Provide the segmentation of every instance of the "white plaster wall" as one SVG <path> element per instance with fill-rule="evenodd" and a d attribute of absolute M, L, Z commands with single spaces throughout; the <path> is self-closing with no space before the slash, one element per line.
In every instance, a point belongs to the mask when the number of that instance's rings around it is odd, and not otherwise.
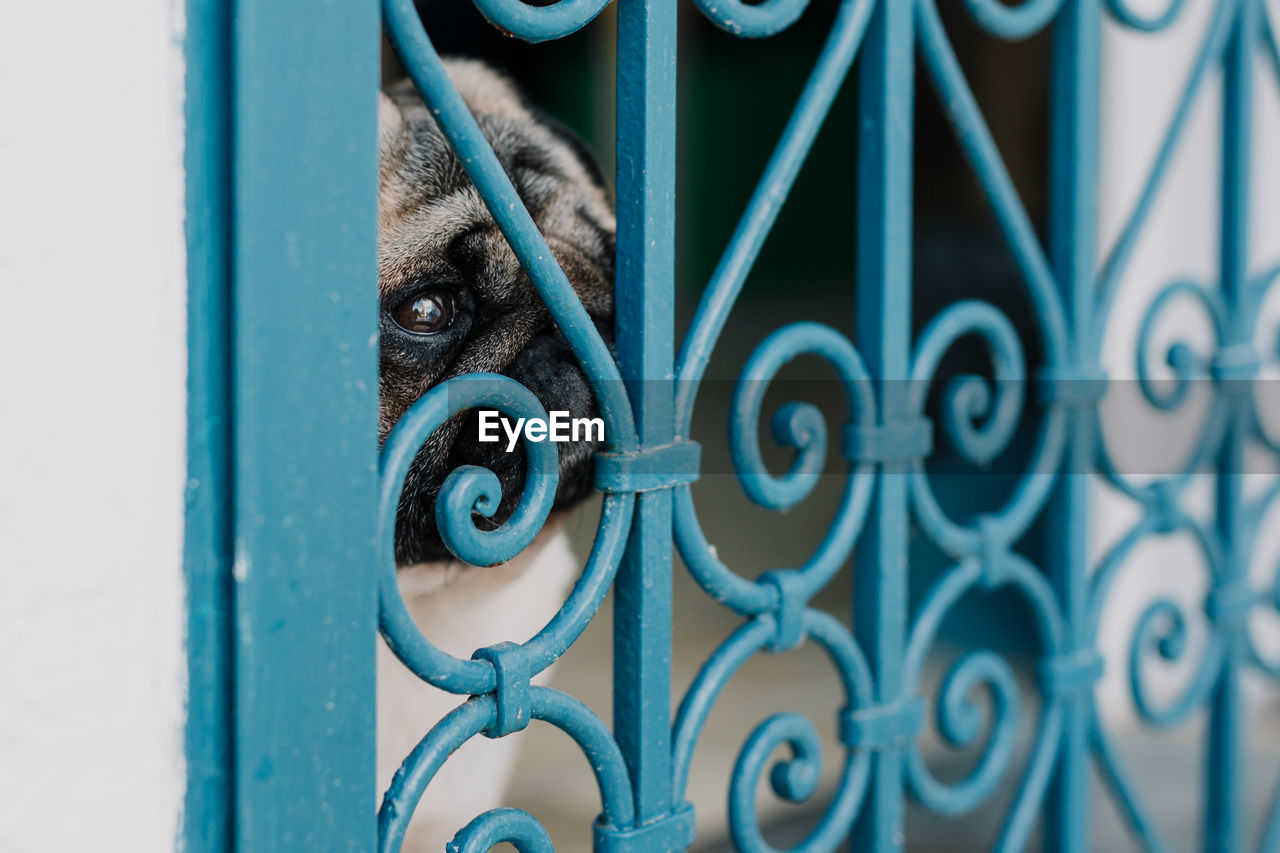
<path fill-rule="evenodd" d="M 59 2 L 0 2 L 0 850 L 11 853 L 172 851 L 176 844 L 184 781 L 182 734 L 185 682 L 182 545 L 185 422 L 185 312 L 181 4 L 175 0 L 63 0 Z"/>

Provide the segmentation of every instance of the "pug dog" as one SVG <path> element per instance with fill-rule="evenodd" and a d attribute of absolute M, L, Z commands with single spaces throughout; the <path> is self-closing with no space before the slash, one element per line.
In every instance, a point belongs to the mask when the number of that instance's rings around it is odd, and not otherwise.
<path fill-rule="evenodd" d="M 416 399 L 445 380 L 473 372 L 494 372 L 513 378 L 534 392 L 547 410 L 567 410 L 574 416 L 597 417 L 597 403 L 574 355 L 431 114 L 407 80 L 381 95 L 379 118 L 380 433 L 383 440 Z M 451 418 L 429 438 L 412 463 L 399 504 L 394 545 L 402 593 L 419 629 L 441 650 L 466 660 L 478 648 L 501 641 L 525 642 L 547 622 L 562 603 L 577 566 L 562 530 L 565 516 L 592 491 L 592 460 L 599 441 L 559 442 L 559 484 L 551 517 L 533 543 L 513 561 L 489 568 L 465 565 L 447 552 L 435 524 L 435 501 L 446 475 L 462 465 L 479 465 L 496 473 L 504 496 L 490 524 L 500 525 L 511 515 L 524 482 L 524 448 L 506 452 L 506 442 L 480 443 L 476 410 Z M 602 174 L 585 145 L 565 127 L 529 104 L 508 79 L 476 60 L 447 60 L 445 67 L 587 311 L 607 340 L 612 338 L 615 222 L 611 196 Z M 410 852 L 441 849 L 473 816 L 500 805 L 520 738 L 473 738 L 443 766 L 419 804 L 403 849 Z M 382 647 L 378 673 L 378 768 L 381 790 L 431 726 L 465 699 L 422 682 Z"/>

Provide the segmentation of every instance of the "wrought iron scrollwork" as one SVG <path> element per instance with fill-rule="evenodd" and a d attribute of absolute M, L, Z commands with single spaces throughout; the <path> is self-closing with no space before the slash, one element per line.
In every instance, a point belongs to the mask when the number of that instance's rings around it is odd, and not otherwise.
<path fill-rule="evenodd" d="M 841 687 L 839 781 L 816 827 L 793 851 L 836 850 L 852 832 L 876 851 L 900 849 L 903 794 L 941 815 L 964 815 L 992 802 L 1001 783 L 1018 780 L 995 849 L 1024 849 L 1039 815 L 1048 808 L 1058 849 L 1078 849 L 1090 757 L 1137 841 L 1149 851 L 1166 847 L 1135 782 L 1105 727 L 1093 693 L 1105 665 L 1128 664 L 1132 705 L 1150 727 L 1171 727 L 1209 706 L 1220 768 L 1240 756 L 1239 709 L 1227 696 L 1245 666 L 1280 680 L 1280 660 L 1268 658 L 1248 626 L 1258 609 L 1280 610 L 1280 571 L 1261 589 L 1246 574 L 1263 518 L 1280 495 L 1280 485 L 1246 498 L 1229 479 L 1247 441 L 1280 454 L 1258 413 L 1250 383 L 1275 343 L 1255 352 L 1257 310 L 1280 269 L 1251 278 L 1246 264 L 1247 164 L 1225 177 L 1222 282 L 1173 281 L 1154 297 L 1141 320 L 1133 364 L 1144 401 L 1157 412 L 1178 414 L 1198 381 L 1213 389 L 1209 415 L 1179 470 L 1154 479 L 1132 478 L 1108 446 L 1096 410 L 1105 386 L 1100 347 L 1119 289 L 1197 103 L 1221 68 L 1239 90 L 1259 43 L 1280 78 L 1280 23 L 1260 0 L 1217 0 L 1173 113 L 1129 215 L 1108 252 L 1095 258 L 1092 191 L 1097 181 L 1097 47 L 1104 18 L 1138 34 L 1160 33 L 1181 21 L 1188 3 L 1172 0 L 1157 9 L 1128 0 L 963 0 L 964 13 L 988 36 L 1011 41 L 1052 32 L 1056 93 L 1075 87 L 1070 107 L 1055 111 L 1051 239 L 1042 245 L 962 68 L 935 0 L 843 0 L 795 107 L 710 280 L 676 358 L 660 347 L 674 382 L 671 398 L 629 399 L 624 378 L 445 72 L 411 0 L 382 0 L 389 38 L 584 368 L 607 422 L 610 472 L 596 539 L 581 577 L 555 617 L 528 643 L 484 648 L 466 661 L 434 649 L 411 621 L 397 586 L 391 548 L 396 507 L 407 467 L 424 440 L 452 415 L 481 404 L 519 416 L 544 415 L 534 395 L 502 376 L 463 377 L 430 392 L 410 410 L 387 441 L 382 460 L 381 627 L 389 646 L 415 675 L 466 700 L 422 738 L 386 794 L 379 818 L 382 850 L 396 851 L 418 800 L 449 755 L 471 737 L 510 737 L 536 719 L 566 731 L 588 758 L 602 797 L 595 847 L 611 853 L 683 849 L 692 836 L 692 809 L 684 802 L 691 764 L 708 716 L 728 682 L 753 657 L 816 644 Z M 897 133 L 868 139 L 860 158 L 893 159 L 874 147 L 890 138 L 909 141 L 915 51 L 1018 270 L 1033 316 L 1035 353 L 1000 304 L 963 298 L 938 313 L 914 339 L 855 343 L 837 324 L 797 323 L 774 331 L 746 359 L 733 400 L 727 436 L 738 481 L 749 500 L 778 513 L 802 506 L 833 455 L 840 457 L 842 490 L 828 531 L 806 559 L 755 578 L 722 560 L 699 523 L 691 474 L 656 483 L 671 496 L 643 511 L 633 460 L 687 451 L 700 382 L 748 274 L 858 54 L 868 57 L 862 75 L 864 129 Z M 599 608 L 637 537 L 650 556 L 675 546 L 701 590 L 743 620 L 707 659 L 670 720 L 667 706 L 636 709 L 670 729 L 670 750 L 653 763 L 664 775 L 632 775 L 648 746 L 621 737 L 572 696 L 528 682 L 570 648 Z M 762 781 L 782 800 L 808 803 L 816 797 L 824 759 L 816 725 L 800 713 L 782 712 L 759 722 L 741 748 L 728 785 L 729 832 L 738 850 L 770 852 L 755 805 Z M 529 544 L 547 516 L 556 485 L 555 453 L 548 444 L 527 444 L 528 476 L 514 516 L 496 530 L 478 530 L 473 515 L 493 513 L 501 496 L 493 473 L 468 467 L 450 475 L 438 504 L 438 523 L 448 547 L 471 564 L 508 560 Z M 1121 661 L 1104 660 L 1095 642 L 1108 596 L 1142 543 L 1170 535 L 1188 539 L 1208 581 L 1200 610 L 1163 595 L 1143 604 Z M 945 619 L 979 591 L 1012 591 L 1030 613 L 1038 702 L 1029 701 L 1012 661 L 987 649 L 963 650 L 929 696 L 925 669 Z M 811 603 L 869 537 L 908 537 L 908 521 L 950 561 L 908 613 L 909 566 L 857 560 L 856 593 L 879 597 L 852 629 Z M 1138 518 L 1092 566 L 1074 539 L 1067 557 L 1040 562 L 1017 549 L 1034 526 L 1052 518 L 1060 535 L 1084 540 L 1089 516 L 1071 465 L 1082 465 L 1134 504 Z M 929 470 L 935 442 L 947 442 L 962 464 L 980 470 L 1008 452 L 1023 428 L 1030 431 L 1029 451 L 1000 507 L 982 512 L 945 506 Z M 786 363 L 814 356 L 835 372 L 846 412 L 837 432 L 809 402 L 789 402 L 770 414 L 770 435 L 793 456 L 780 475 L 766 468 L 760 434 L 767 391 Z M 526 42 L 561 38 L 587 25 L 608 0 L 475 0 L 491 23 Z M 805 13 L 809 0 L 693 0 L 711 22 L 737 36 L 762 39 L 788 29 Z M 551 851 L 547 831 L 528 813 L 502 808 L 474 818 L 449 849 L 474 853 L 506 841 L 525 853 Z M 675 2 L 620 7 L 620 25 L 639 48 L 624 61 L 627 79 L 645 80 L 661 53 L 636 35 L 657 32 L 674 45 Z M 907 266 L 887 263 L 856 281 L 862 311 L 910 304 Z M 1176 341 L 1157 353 L 1158 330 L 1178 300 L 1195 305 L 1213 330 L 1209 348 Z M 910 218 L 909 159 L 904 180 L 859 188 L 861 219 Z M 930 766 L 920 735 L 930 718 L 946 745 L 978 753 L 972 769 L 958 781 L 942 781 Z M 1214 464 L 1220 468 L 1218 513 L 1207 521 L 1182 507 L 1189 478 Z M 618 144 L 633 156 L 669 141 L 649 115 L 629 119 Z M 941 376 L 945 356 L 963 339 L 980 344 L 988 368 L 981 375 Z M 1156 660 L 1190 673 L 1173 699 L 1157 698 L 1146 674 Z M 1250 129 L 1247 105 L 1232 101 L 1223 137 L 1239 151 Z M 1239 819 L 1218 803 L 1211 820 L 1222 838 L 1239 839 Z M 632 532 L 655 508 L 672 513 L 669 532 Z M 1264 845 L 1280 846 L 1280 796 L 1264 833 Z M 910 234 L 864 226 L 864 239 L 885 232 L 908 245 L 890 247 L 908 261 Z M 1209 639 L 1195 654 L 1187 640 L 1193 619 L 1204 622 Z M 619 183 L 644 196 L 644 170 Z M 941 398 L 936 429 L 927 411 L 931 390 Z M 667 641 L 670 624 L 644 625 Z"/>

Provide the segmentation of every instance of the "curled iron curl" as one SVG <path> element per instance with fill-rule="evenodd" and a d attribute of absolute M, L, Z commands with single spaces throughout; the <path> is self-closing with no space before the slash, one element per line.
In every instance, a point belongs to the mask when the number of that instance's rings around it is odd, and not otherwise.
<path fill-rule="evenodd" d="M 994 373 L 990 379 L 966 375 L 949 386 L 943 400 L 943 425 L 945 433 L 959 454 L 972 464 L 983 465 L 1007 448 L 1017 428 L 1025 402 L 1026 371 L 1020 340 L 1009 319 L 993 305 L 979 300 L 963 300 L 945 308 L 922 333 L 911 362 L 910 410 L 923 416 L 927 396 L 942 357 L 961 338 L 973 335 L 985 345 Z M 1052 409 L 1045 415 L 1028 468 L 1005 507 L 982 521 L 1010 542 L 1030 525 L 1048 498 L 1066 440 L 1064 412 Z M 911 491 L 921 528 L 943 549 L 957 557 L 976 553 L 982 549 L 985 535 L 978 527 L 978 521 L 962 522 L 949 518 L 935 495 L 924 464 L 917 462 L 911 472 Z"/>
<path fill-rule="evenodd" d="M 414 623 L 399 588 L 394 552 L 396 512 L 407 472 L 422 443 L 451 416 L 471 408 L 492 407 L 515 417 L 546 417 L 537 396 L 513 380 L 493 374 L 475 374 L 451 379 L 427 393 L 401 418 L 384 445 L 380 460 L 379 543 L 379 593 L 380 629 L 390 649 L 415 675 L 442 689 L 459 694 L 484 694 L 496 689 L 496 675 L 487 661 L 459 659 L 436 648 Z M 508 560 L 527 548 L 542 528 L 553 504 L 558 476 L 558 453 L 549 442 L 525 442 L 527 465 L 524 490 L 513 516 L 498 530 L 478 531 L 471 511 L 491 511 L 501 499 L 497 477 L 487 470 L 470 467 L 455 470 L 446 480 L 437 501 L 437 524 L 446 543 L 462 559 L 481 566 Z M 607 495 L 592 550 L 574 587 L 550 622 L 519 648 L 525 665 L 533 675 L 544 670 L 575 641 L 601 604 L 620 562 L 635 501 L 634 493 Z"/>
<path fill-rule="evenodd" d="M 1139 716 L 1154 727 L 1171 727 L 1183 721 L 1203 703 L 1216 680 L 1224 658 L 1223 637 L 1217 632 L 1211 632 L 1209 641 L 1186 686 L 1174 699 L 1161 705 L 1153 696 L 1143 673 L 1152 653 L 1170 664 L 1185 660 L 1188 651 L 1187 626 L 1190 614 L 1185 605 L 1161 595 L 1149 602 L 1140 614 L 1131 637 L 1127 658 L 1129 669 L 1130 692 Z M 1104 608 L 1114 582 L 1137 546 L 1152 536 L 1166 536 L 1181 532 L 1190 535 L 1203 555 L 1206 575 L 1211 579 L 1221 574 L 1225 557 L 1215 535 L 1166 498 L 1162 501 L 1165 518 L 1157 518 L 1151 510 L 1106 553 L 1091 577 L 1085 623 L 1088 636 L 1097 636 Z"/>
<path fill-rule="evenodd" d="M 807 321 L 786 326 L 771 333 L 749 357 L 734 393 L 729 429 L 730 449 L 739 481 L 750 499 L 774 510 L 788 510 L 809 495 L 822 472 L 828 444 L 826 424 L 819 409 L 809 404 L 792 402 L 782 407 L 773 420 L 774 439 L 797 451 L 789 471 L 777 478 L 765 467 L 759 444 L 759 421 L 767 387 L 785 364 L 802 355 L 816 356 L 832 366 L 838 377 L 853 424 L 872 425 L 876 417 L 876 405 L 869 374 L 849 339 L 829 326 Z M 675 498 L 674 533 L 677 546 L 693 577 L 712 597 L 743 614 L 766 612 L 777 605 L 776 590 L 738 576 L 720 560 L 701 529 L 689 486 L 678 488 Z M 836 516 L 821 544 L 797 572 L 802 577 L 805 598 L 824 585 L 845 562 L 865 521 L 874 482 L 874 467 L 870 462 L 850 463 L 845 478 L 845 485 Z"/>
<path fill-rule="evenodd" d="M 925 806 L 941 814 L 954 815 L 970 812 L 991 797 L 1013 763 L 1020 710 L 1017 682 L 1008 663 L 990 651 L 976 649 L 961 657 L 944 677 L 935 714 L 941 735 L 954 747 L 969 747 L 987 735 L 976 765 L 964 779 L 951 783 L 940 782 L 930 770 L 917 741 L 913 741 L 906 753 L 906 777 L 911 791 Z M 1009 586 L 1017 590 L 1028 604 L 1036 628 L 1042 656 L 1050 659 L 1061 651 L 1065 628 L 1056 595 L 1042 573 L 1020 556 L 1004 550 L 998 566 L 985 566 L 979 558 L 966 559 L 945 572 L 927 592 L 912 626 L 904 660 L 904 684 L 915 686 L 921 683 L 925 661 L 945 617 L 970 589 Z M 1061 705 L 1046 701 L 1041 711 L 1037 735 L 1020 790 L 997 850 L 1021 849 L 1033 827 L 1038 805 L 1046 791 L 1062 722 Z M 974 699 L 984 688 L 993 701 L 988 712 Z"/>
<path fill-rule="evenodd" d="M 780 478 L 770 474 L 762 458 L 758 426 L 768 386 L 786 364 L 800 356 L 811 355 L 825 360 L 838 374 L 852 420 L 865 426 L 875 422 L 875 399 L 869 375 L 851 341 L 833 328 L 816 323 L 804 322 L 786 326 L 769 335 L 750 356 L 735 388 L 729 426 L 729 443 L 738 479 L 751 501 L 776 511 L 791 509 L 810 495 L 822 472 L 827 448 L 827 427 L 821 411 L 810 403 L 790 402 L 775 412 L 771 424 L 774 441 L 797 451 L 788 472 Z"/>
<path fill-rule="evenodd" d="M 988 650 L 971 650 L 955 661 L 942 680 L 936 711 L 936 723 L 945 742 L 953 748 L 962 749 L 976 746 L 985 732 L 986 742 L 977 765 L 966 779 L 956 784 L 942 784 L 930 772 L 920 751 L 912 749 L 907 758 L 913 792 L 926 807 L 940 814 L 952 816 L 966 814 L 979 806 L 994 790 L 1001 776 L 1007 771 L 1015 744 L 1020 714 L 1020 705 L 1016 677 L 1007 661 Z M 991 711 L 987 712 L 978 700 L 978 693 L 985 690 L 991 701 Z"/>
<path fill-rule="evenodd" d="M 802 802 L 814 796 L 821 773 L 821 745 L 814 724 L 798 714 L 786 713 L 770 716 L 750 734 L 736 762 L 730 785 L 730 829 L 738 849 L 752 853 L 777 853 L 763 837 L 753 801 L 774 749 L 786 745 L 792 756 L 769 767 L 770 788 L 780 797 L 791 802 Z M 772 614 L 762 614 L 750 620 L 733 633 L 705 662 L 682 700 L 675 720 L 672 758 L 674 778 L 673 795 L 678 802 L 685 796 L 693 756 L 703 726 L 721 691 L 749 658 L 769 647 L 778 627 Z M 872 702 L 872 679 L 865 658 L 846 627 L 827 613 L 805 608 L 802 615 L 804 636 L 817 642 L 835 668 L 843 686 L 847 710 L 865 708 Z M 871 753 L 865 750 L 847 749 L 835 797 L 815 829 L 790 851 L 808 853 L 834 849 L 848 834 L 867 789 Z"/>
<path fill-rule="evenodd" d="M 1139 328 L 1135 356 L 1137 377 L 1144 400 L 1159 412 L 1172 412 L 1185 402 L 1194 381 L 1211 377 L 1204 357 L 1197 355 L 1187 341 L 1176 340 L 1164 351 L 1164 361 L 1174 373 L 1166 389 L 1155 373 L 1151 360 L 1155 331 L 1166 308 L 1179 299 L 1191 299 L 1211 322 L 1216 341 L 1223 341 L 1227 319 L 1226 308 L 1219 295 L 1189 281 L 1175 281 L 1162 289 L 1148 307 Z M 1158 488 L 1171 492 L 1180 491 L 1200 469 L 1209 463 L 1220 447 L 1230 423 L 1230 412 L 1220 395 L 1214 395 L 1195 447 L 1178 471 L 1163 477 Z M 1095 464 L 1097 472 L 1108 484 L 1135 501 L 1151 504 L 1154 486 L 1136 481 L 1132 474 L 1126 474 L 1113 456 L 1099 410 L 1094 411 L 1094 425 L 1099 440 L 1095 443 Z"/>
<path fill-rule="evenodd" d="M 1211 634 L 1207 648 L 1185 689 L 1172 701 L 1161 707 L 1153 697 L 1143 676 L 1144 662 L 1153 651 L 1163 660 L 1174 664 L 1185 658 L 1188 649 L 1187 628 L 1188 615 L 1184 606 L 1173 599 L 1162 597 L 1150 602 L 1138 619 L 1131 641 L 1128 655 L 1131 691 L 1138 714 L 1146 722 L 1155 727 L 1169 727 L 1179 724 L 1204 703 L 1217 680 L 1225 656 L 1222 638 L 1215 632 Z"/>
<path fill-rule="evenodd" d="M 923 412 L 928 392 L 942 358 L 960 339 L 975 335 L 984 344 L 992 365 L 993 375 L 990 380 L 980 376 L 966 375 L 952 379 L 944 393 L 942 419 L 945 434 L 961 457 L 975 465 L 986 465 L 1007 447 L 1015 432 L 1024 405 L 1025 365 L 1020 341 L 1009 319 L 990 303 L 974 300 L 965 300 L 951 305 L 938 314 L 921 335 L 912 362 L 911 406 L 913 411 Z"/>
<path fill-rule="evenodd" d="M 777 853 L 765 840 L 759 830 L 760 822 L 756 807 L 756 789 L 772 754 L 785 745 L 790 751 L 790 757 L 773 764 L 769 772 L 770 787 L 778 797 L 792 803 L 802 803 L 816 792 L 822 773 L 822 744 L 816 728 L 808 719 L 794 712 L 786 712 L 770 716 L 754 730 L 746 741 L 735 763 L 729 791 L 729 829 L 737 850 L 747 853 Z M 793 850 L 823 849 L 811 841 Z"/>
<path fill-rule="evenodd" d="M 426 439 L 456 413 L 482 406 L 493 408 L 513 417 L 546 417 L 544 409 L 534 394 L 512 379 L 494 374 L 475 374 L 446 381 L 423 396 L 399 420 L 384 444 L 379 463 L 379 588 L 381 629 L 391 649 L 417 676 L 453 693 L 480 693 L 492 690 L 497 682 L 490 665 L 479 661 L 462 661 L 435 648 L 424 638 L 408 611 L 399 588 L 394 549 L 396 520 L 400 497 L 409 468 Z M 446 480 L 437 499 L 437 523 L 444 542 L 462 560 L 477 565 L 495 564 L 511 559 L 531 543 L 544 524 L 552 506 L 558 480 L 558 457 L 553 445 L 525 441 L 526 473 L 523 492 L 511 518 L 497 530 L 479 531 L 472 514 L 491 515 L 502 497 L 496 474 L 470 465 L 453 472 Z"/>
<path fill-rule="evenodd" d="M 496 530 L 480 530 L 473 519 L 473 512 L 491 518 L 503 496 L 496 474 L 477 466 L 464 466 L 452 472 L 442 487 L 436 505 L 436 517 L 443 541 L 459 558 L 474 565 L 490 565 L 510 560 L 531 543 L 550 512 L 559 478 L 558 456 L 553 444 L 524 441 L 527 472 L 520 501 L 509 520 Z M 393 565 L 396 512 L 408 472 L 423 443 L 450 418 L 471 408 L 488 407 L 515 418 L 547 418 L 545 409 L 534 394 L 514 380 L 495 374 L 473 374 L 448 380 L 425 394 L 401 417 L 386 440 L 380 457 L 379 534 L 381 563 Z"/>
<path fill-rule="evenodd" d="M 1190 344 L 1183 340 L 1174 341 L 1164 353 L 1164 362 L 1174 373 L 1171 390 L 1162 391 L 1155 377 L 1149 354 L 1152 349 L 1152 341 L 1160 319 L 1166 308 L 1180 299 L 1189 300 L 1200 306 L 1211 322 L 1218 343 L 1224 340 L 1224 325 L 1227 311 L 1220 295 L 1189 281 L 1174 281 L 1162 289 L 1148 307 L 1139 329 L 1136 352 L 1136 368 L 1140 386 L 1147 401 L 1161 411 L 1169 411 L 1180 405 L 1188 395 L 1193 379 L 1209 377 L 1204 359 L 1196 355 Z"/>

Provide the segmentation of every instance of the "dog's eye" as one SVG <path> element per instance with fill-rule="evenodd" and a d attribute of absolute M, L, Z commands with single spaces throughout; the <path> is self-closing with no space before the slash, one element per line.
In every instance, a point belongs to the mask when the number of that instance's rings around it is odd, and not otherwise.
<path fill-rule="evenodd" d="M 454 302 L 450 293 L 443 291 L 438 291 L 419 295 L 401 304 L 392 314 L 394 321 L 402 328 L 411 333 L 428 335 L 443 331 L 451 325 L 454 315 Z"/>

